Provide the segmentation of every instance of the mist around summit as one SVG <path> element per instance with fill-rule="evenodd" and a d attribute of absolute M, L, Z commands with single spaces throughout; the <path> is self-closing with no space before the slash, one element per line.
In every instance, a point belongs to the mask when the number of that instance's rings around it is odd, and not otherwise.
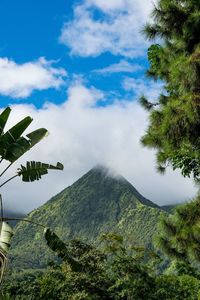
<path fill-rule="evenodd" d="M 55 230 L 56 234 L 66 242 L 73 239 L 80 239 L 83 241 L 99 245 L 101 235 L 107 233 L 111 232 L 122 235 L 127 243 L 132 241 L 138 245 L 147 245 L 152 242 L 152 236 L 156 233 L 158 220 L 161 215 L 167 214 L 167 211 L 146 198 L 132 185 L 124 177 L 117 175 L 113 176 L 108 168 L 97 166 L 90 170 L 69 187 L 61 191 L 40 207 L 29 213 L 26 217 L 45 226 Z M 53 259 L 51 250 L 49 251 L 43 237 L 43 230 L 32 224 L 24 222 L 20 222 L 15 231 L 15 234 L 12 240 L 11 255 L 11 267 L 32 268 L 44 268 L 49 259 Z"/>

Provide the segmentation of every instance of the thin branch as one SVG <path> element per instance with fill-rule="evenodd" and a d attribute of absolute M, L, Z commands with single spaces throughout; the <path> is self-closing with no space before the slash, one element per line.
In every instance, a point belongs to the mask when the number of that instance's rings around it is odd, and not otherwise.
<path fill-rule="evenodd" d="M 13 176 L 7 180 L 2 184 L 1 183 L 0 188 L 13 179 L 18 176 L 20 176 L 18 174 Z"/>
<path fill-rule="evenodd" d="M 10 163 L 4 170 L 0 175 L 0 177 L 10 168 L 13 163 Z"/>

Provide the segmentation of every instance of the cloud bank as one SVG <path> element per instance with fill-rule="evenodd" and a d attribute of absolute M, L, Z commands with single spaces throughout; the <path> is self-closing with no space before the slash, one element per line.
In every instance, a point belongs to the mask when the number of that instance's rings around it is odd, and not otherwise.
<path fill-rule="evenodd" d="M 141 33 L 141 30 L 148 19 L 153 6 L 152 2 L 148 0 L 108 0 L 86 0 L 75 6 L 73 18 L 64 24 L 60 38 L 61 43 L 65 44 L 70 50 L 70 53 L 84 57 L 91 56 L 97 56 L 106 52 L 110 52 L 114 55 L 120 55 L 131 58 L 143 55 L 147 45 Z M 97 17 L 99 12 L 101 17 Z"/>
<path fill-rule="evenodd" d="M 69 88 L 67 100 L 61 105 L 56 105 L 48 102 L 43 108 L 37 109 L 32 105 L 27 105 L 21 104 L 13 106 L 13 111 L 11 117 L 13 124 L 26 115 L 31 115 L 34 119 L 30 131 L 40 127 L 46 127 L 50 131 L 50 135 L 22 158 L 20 163 L 24 163 L 27 160 L 35 160 L 53 163 L 60 161 L 65 165 L 65 172 L 53 171 L 48 175 L 43 177 L 42 181 L 31 183 L 24 183 L 18 178 L 11 182 L 6 186 L 2 188 L 2 195 L 8 208 L 27 211 L 37 207 L 59 192 L 77 179 L 95 165 L 100 164 L 110 167 L 120 174 L 127 178 L 135 187 L 138 191 L 151 200 L 159 204 L 163 204 L 183 201 L 195 195 L 195 189 L 191 180 L 185 179 L 177 172 L 173 172 L 169 169 L 165 177 L 155 172 L 154 152 L 142 147 L 140 143 L 140 139 L 147 125 L 147 117 L 145 111 L 134 101 L 116 101 L 111 105 L 104 107 L 97 107 L 95 102 L 103 100 L 104 95 L 93 87 L 87 88 L 81 82 L 76 82 Z M 9 171 L 8 176 L 13 175 L 14 169 Z M 152 88 L 148 85 L 148 89 Z"/>
<path fill-rule="evenodd" d="M 21 64 L 18 64 L 12 60 L 10 60 L 7 58 L 0 58 L 0 94 L 5 96 L 9 96 L 13 98 L 24 98 L 30 96 L 34 90 L 45 90 L 49 88 L 53 88 L 58 89 L 64 82 L 63 78 L 67 75 L 65 69 L 53 67 L 53 61 L 48 61 L 42 57 L 38 59 L 38 60 Z"/>

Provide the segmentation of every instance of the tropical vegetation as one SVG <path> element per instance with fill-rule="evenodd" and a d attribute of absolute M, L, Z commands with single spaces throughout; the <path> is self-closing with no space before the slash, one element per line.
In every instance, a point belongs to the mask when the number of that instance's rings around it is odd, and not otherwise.
<path fill-rule="evenodd" d="M 153 11 L 154 22 L 145 27 L 144 32 L 149 40 L 161 39 L 161 44 L 154 43 L 148 50 L 148 55 L 150 66 L 147 75 L 156 80 L 161 80 L 164 85 L 162 93 L 160 94 L 157 102 L 151 102 L 151 99 L 147 99 L 143 96 L 141 100 L 142 105 L 150 111 L 150 121 L 148 129 L 141 142 L 146 146 L 157 150 L 157 167 L 162 173 L 169 164 L 175 169 L 180 169 L 184 176 L 188 176 L 193 175 L 195 180 L 199 180 L 200 172 L 200 90 L 199 86 L 200 78 L 200 2 L 197 0 L 159 0 Z"/>
<path fill-rule="evenodd" d="M 17 160 L 44 138 L 47 134 L 47 130 L 44 128 L 40 128 L 27 134 L 26 137 L 22 136 L 25 130 L 26 130 L 33 120 L 30 116 L 24 118 L 4 133 L 4 129 L 6 125 L 11 112 L 10 107 L 7 107 L 0 115 L 0 162 L 3 166 L 0 176 L 3 179 L 6 172 Z M 60 162 L 55 166 L 48 164 L 39 162 L 31 161 L 27 161 L 25 166 L 21 165 L 17 170 L 16 174 L 7 179 L 0 183 L 0 188 L 6 184 L 10 181 L 17 177 L 21 177 L 23 182 L 31 182 L 40 179 L 42 175 L 47 174 L 49 169 L 62 170 L 63 166 Z M 7 258 L 7 254 L 10 244 L 10 239 L 13 233 L 12 229 L 6 221 L 9 221 L 4 218 L 3 211 L 3 204 L 2 197 L 0 194 L 0 208 L 1 212 L 0 223 L 0 258 L 1 262 L 0 269 L 0 285 L 4 275 L 6 268 Z M 4 160 L 8 165 L 3 164 Z"/>
<path fill-rule="evenodd" d="M 115 234 L 109 234 L 101 236 L 105 246 L 100 250 L 94 246 L 84 243 L 79 240 L 73 240 L 65 244 L 49 231 L 51 237 L 49 245 L 62 258 L 62 262 L 58 264 L 50 263 L 48 269 L 44 272 L 39 271 L 19 273 L 13 276 L 14 279 L 6 281 L 3 292 L 3 299 L 40 299 L 64 300 L 71 299 L 89 299 L 93 300 L 102 299 L 108 300 L 125 299 L 136 300 L 147 299 L 151 300 L 156 299 L 198 299 L 198 294 L 200 287 L 200 280 L 191 274 L 182 274 L 160 275 L 156 273 L 155 266 L 161 261 L 157 254 L 142 247 L 137 247 L 133 245 L 125 246 L 122 237 Z"/>
<path fill-rule="evenodd" d="M 81 184 L 87 191 L 83 201 L 79 203 L 75 200 L 81 193 L 82 189 L 76 184 L 77 189 L 60 192 L 60 200 L 54 198 L 48 203 L 57 210 L 59 206 L 63 208 L 65 196 L 75 201 L 76 211 L 72 201 L 68 201 L 66 205 L 73 206 L 69 215 L 68 238 L 61 240 L 50 228 L 46 228 L 45 233 L 47 244 L 52 251 L 57 254 L 58 259 L 51 262 L 46 269 L 32 270 L 21 270 L 7 278 L 2 295 L 3 299 L 89 299 L 112 299 L 135 300 L 146 299 L 150 300 L 157 299 L 181 299 L 196 300 L 200 299 L 200 234 L 199 230 L 200 218 L 200 196 L 188 203 L 177 207 L 171 214 L 163 213 L 155 241 L 157 248 L 153 248 L 151 242 L 141 245 L 133 240 L 130 242 L 117 233 L 104 234 L 99 244 L 93 239 L 94 243 L 84 242 L 76 239 L 70 240 L 75 232 L 75 218 L 85 219 L 96 207 L 96 203 L 92 202 L 94 195 L 92 189 L 88 189 L 84 178 Z M 155 103 L 143 96 L 139 101 L 149 112 L 149 125 L 146 133 L 142 138 L 142 144 L 156 150 L 157 164 L 158 171 L 163 172 L 169 164 L 175 169 L 179 169 L 183 176 L 193 176 L 194 180 L 198 183 L 200 179 L 200 66 L 200 0 L 159 0 L 153 11 L 153 22 L 145 27 L 144 32 L 149 39 L 157 41 L 148 49 L 148 56 L 150 65 L 147 75 L 156 80 L 162 81 L 164 86 L 162 92 Z M 132 207 L 128 201 L 130 194 L 130 186 L 121 193 L 120 185 L 115 185 L 113 190 L 114 196 L 118 195 L 120 200 L 116 209 L 112 200 L 110 207 L 105 206 L 106 200 L 110 201 L 109 186 L 102 180 L 105 192 L 101 198 L 105 214 L 101 215 L 99 206 L 92 224 L 99 236 L 101 232 L 99 222 L 109 215 L 110 211 L 115 212 L 120 225 L 125 224 L 122 228 L 122 233 L 125 237 L 125 230 L 128 226 L 131 214 L 142 210 L 143 214 L 139 215 L 141 220 L 146 221 L 147 212 L 160 209 L 143 197 L 138 196 L 137 191 L 132 194 Z M 2 158 L 10 160 L 10 165 L 32 146 L 31 140 L 35 138 L 35 133 L 29 134 L 28 141 L 22 137 L 21 125 L 17 126 L 17 136 L 15 128 L 9 132 L 4 134 L 0 140 Z M 47 172 L 48 166 L 38 163 L 28 163 L 26 167 L 22 166 L 16 175 L 27 181 L 38 179 Z M 27 233 L 32 233 L 33 240 L 37 240 L 42 237 L 29 226 Z M 1 121 L 3 129 L 9 110 L 3 112 Z M 113 220 L 108 218 L 104 229 L 110 229 L 109 225 L 116 225 Z M 91 232 L 91 226 L 84 228 L 81 223 L 79 230 Z M 126 213 L 121 221 L 119 217 L 121 207 Z M 30 119 L 25 119 L 22 128 L 30 123 Z M 37 168 L 46 170 L 40 173 L 34 172 Z M 43 137 L 45 131 L 41 130 L 39 136 Z M 46 205 L 42 209 L 44 219 Z M 37 216 L 38 211 L 34 211 L 33 216 Z M 56 219 L 53 227 L 56 232 Z M 143 206 L 149 206 L 146 211 Z M 36 141 L 40 140 L 37 134 Z M 64 230 L 57 227 L 58 231 Z"/>

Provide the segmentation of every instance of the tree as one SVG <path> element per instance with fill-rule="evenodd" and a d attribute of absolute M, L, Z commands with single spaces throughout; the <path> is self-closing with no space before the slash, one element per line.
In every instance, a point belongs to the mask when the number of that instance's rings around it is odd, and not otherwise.
<path fill-rule="evenodd" d="M 145 266 L 144 259 L 144 248 L 125 247 L 122 237 L 115 234 L 107 234 L 102 237 L 104 244 L 100 250 L 93 245 L 84 243 L 78 240 L 74 240 L 64 243 L 54 234 L 47 230 L 45 236 L 49 247 L 59 255 L 63 262 L 59 265 L 52 264 L 52 268 L 48 270 L 44 275 L 39 278 L 40 292 L 36 299 L 57 299 L 61 300 L 68 299 L 85 299 L 126 300 L 155 299 L 150 295 L 154 293 L 155 281 L 148 266 Z M 7 291 L 11 294 L 12 290 L 8 287 Z M 15 284 L 15 289 L 19 288 Z"/>
<path fill-rule="evenodd" d="M 55 234 L 51 235 L 48 231 L 46 238 L 49 245 L 63 260 L 60 264 L 51 263 L 50 267 L 42 273 L 33 274 L 29 271 L 21 274 L 16 274 L 7 281 L 3 291 L 5 296 L 2 300 L 16 299 L 61 300 L 81 300 L 85 299 L 90 300 L 96 300 L 100 299 L 111 300 L 155 300 L 159 299 L 166 300 L 173 299 L 198 300 L 198 293 L 200 289 L 200 280 L 191 275 L 158 275 L 153 268 L 150 267 L 146 260 L 146 251 L 143 247 L 125 246 L 122 237 L 115 234 L 107 234 L 102 237 L 105 244 L 101 245 L 101 249 L 97 248 L 93 245 L 87 244 L 75 239 L 64 244 Z M 74 258 L 76 261 L 76 268 L 74 268 Z M 155 256 L 153 256 L 154 264 L 155 266 Z"/>
<path fill-rule="evenodd" d="M 199 0 L 159 0 L 152 13 L 155 22 L 147 25 L 144 30 L 146 37 L 151 40 L 157 38 L 161 39 L 162 44 L 153 44 L 148 51 L 148 57 L 150 65 L 147 75 L 157 80 L 163 81 L 164 85 L 164 90 L 160 95 L 156 103 L 153 103 L 143 96 L 141 98 L 141 104 L 150 111 L 150 120 L 148 129 L 142 140 L 143 145 L 157 150 L 157 167 L 162 173 L 169 164 L 175 169 L 179 168 L 184 176 L 188 176 L 193 175 L 195 180 L 200 180 L 200 88 L 199 84 L 200 80 L 200 4 Z"/>
<path fill-rule="evenodd" d="M 9 129 L 8 131 L 4 132 L 4 129 L 8 120 L 11 110 L 8 106 L 0 115 L 0 164 L 5 160 L 9 164 L 2 171 L 0 175 L 1 179 L 5 175 L 6 171 L 22 156 L 39 142 L 47 135 L 48 131 L 44 128 L 40 128 L 26 135 L 26 137 L 22 136 L 25 130 L 26 130 L 33 120 L 30 116 L 25 117 L 19 122 Z M 41 176 L 47 174 L 49 169 L 63 170 L 63 165 L 58 162 L 56 166 L 40 162 L 28 161 L 25 166 L 21 165 L 17 170 L 16 174 L 10 178 L 0 183 L 0 188 L 6 184 L 11 180 L 17 177 L 21 177 L 23 181 L 30 182 L 41 179 Z M 12 230 L 10 226 L 5 222 L 3 215 L 3 211 L 2 198 L 0 194 L 1 213 L 0 226 L 0 282 L 1 284 L 6 267 L 7 253 L 9 248 L 10 240 L 12 234 Z"/>
<path fill-rule="evenodd" d="M 161 221 L 159 225 L 159 234 L 156 239 L 157 245 L 163 252 L 167 254 L 170 258 L 175 259 L 184 263 L 185 270 L 183 271 L 186 273 L 195 275 L 194 270 L 191 266 L 195 261 L 195 266 L 199 266 L 200 260 L 200 237 L 199 226 L 200 204 L 200 194 L 196 199 L 186 204 L 181 205 L 177 207 L 173 215 L 165 216 Z"/>
<path fill-rule="evenodd" d="M 164 172 L 166 167 L 170 165 L 175 169 L 180 169 L 184 177 L 192 175 L 197 182 L 200 180 L 200 34 L 200 2 L 196 0 L 159 0 L 153 11 L 153 23 L 145 25 L 144 32 L 147 38 L 151 40 L 159 38 L 161 42 L 160 44 L 153 44 L 148 50 L 148 57 L 150 65 L 147 75 L 152 78 L 163 82 L 164 87 L 156 102 L 152 102 L 142 96 L 140 101 L 144 108 L 149 111 L 149 126 L 146 133 L 142 138 L 143 145 L 152 148 L 156 149 L 157 167 L 159 171 Z M 173 215 L 166 216 L 161 220 L 157 242 L 157 246 L 172 259 L 176 260 L 176 272 L 182 272 L 186 274 L 197 276 L 196 272 L 193 267 L 194 262 L 199 264 L 200 260 L 199 246 L 200 242 L 199 229 L 200 197 L 199 195 L 196 200 L 178 207 L 175 211 Z"/>

